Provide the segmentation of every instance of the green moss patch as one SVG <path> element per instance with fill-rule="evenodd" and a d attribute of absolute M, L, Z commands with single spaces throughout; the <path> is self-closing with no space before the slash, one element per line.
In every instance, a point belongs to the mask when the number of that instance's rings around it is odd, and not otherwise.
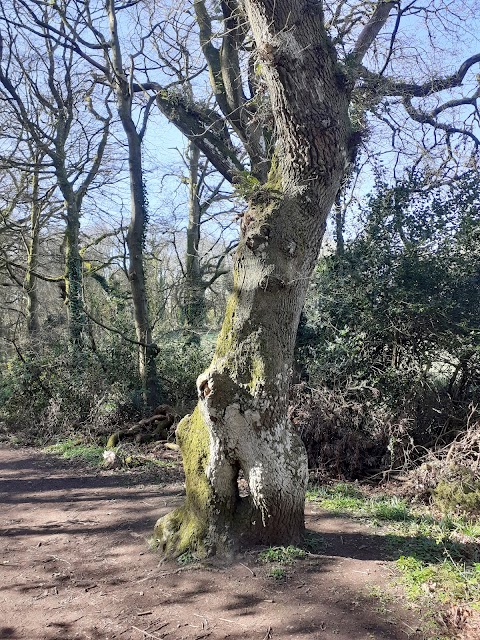
<path fill-rule="evenodd" d="M 206 554 L 205 544 L 208 528 L 208 518 L 212 493 L 205 473 L 209 460 L 209 451 L 210 445 L 208 429 L 197 405 L 192 415 L 184 418 L 180 423 L 177 429 L 177 440 L 182 452 L 186 481 L 186 487 L 187 497 L 184 505 L 158 521 L 155 527 L 154 537 L 152 544 L 167 556 L 178 557 L 188 552 L 193 553 L 200 557 Z"/>

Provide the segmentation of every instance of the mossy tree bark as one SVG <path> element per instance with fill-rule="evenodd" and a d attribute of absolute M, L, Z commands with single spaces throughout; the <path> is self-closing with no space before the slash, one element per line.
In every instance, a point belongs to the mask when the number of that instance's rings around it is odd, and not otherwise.
<path fill-rule="evenodd" d="M 68 327 L 71 344 L 77 349 L 84 347 L 87 326 L 86 317 L 84 306 L 83 287 L 83 266 L 80 251 L 79 235 L 80 233 L 80 213 L 74 205 L 70 202 L 67 206 L 66 213 L 66 225 L 64 245 L 65 249 L 65 291 L 68 313 Z"/>
<path fill-rule="evenodd" d="M 351 156 L 348 111 L 350 86 L 337 65 L 335 53 L 324 28 L 319 5 L 295 7 L 287 0 L 247 0 L 245 7 L 254 34 L 275 117 L 277 144 L 268 179 L 248 192 L 249 208 L 243 218 L 243 231 L 234 266 L 234 287 L 211 367 L 197 380 L 199 399 L 196 411 L 181 422 L 176 433 L 183 455 L 186 477 L 186 504 L 159 521 L 154 532 L 159 545 L 166 553 L 175 555 L 191 549 L 203 555 L 223 551 L 238 544 L 255 542 L 267 544 L 298 542 L 304 529 L 304 499 L 307 474 L 305 449 L 288 420 L 288 391 L 296 331 L 310 276 L 316 262 L 328 215 Z M 249 484 L 249 495 L 241 499 L 237 481 L 240 470 Z"/>

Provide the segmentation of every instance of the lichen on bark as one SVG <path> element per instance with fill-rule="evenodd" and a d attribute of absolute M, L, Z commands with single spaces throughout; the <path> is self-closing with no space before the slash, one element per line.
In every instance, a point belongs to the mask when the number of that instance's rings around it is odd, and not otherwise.
<path fill-rule="evenodd" d="M 230 353 L 233 344 L 234 334 L 233 335 L 236 309 L 238 300 L 238 295 L 235 289 L 234 291 L 230 296 L 227 302 L 225 316 L 220 333 L 217 339 L 215 354 L 215 359 L 223 358 Z"/>

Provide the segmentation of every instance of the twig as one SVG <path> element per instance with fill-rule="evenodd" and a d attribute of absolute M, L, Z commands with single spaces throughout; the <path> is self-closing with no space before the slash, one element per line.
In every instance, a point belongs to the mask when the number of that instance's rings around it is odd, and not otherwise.
<path fill-rule="evenodd" d="M 252 576 L 255 576 L 255 574 L 248 566 L 243 563 L 240 563 L 240 565 L 244 567 L 251 572 Z"/>
<path fill-rule="evenodd" d="M 266 634 L 263 639 L 264 640 L 270 640 L 272 637 L 272 627 L 269 626 L 267 630 Z"/>
<path fill-rule="evenodd" d="M 204 615 L 198 614 L 193 613 L 193 615 L 202 619 L 202 629 L 204 629 L 208 628 L 208 620 Z"/>
<path fill-rule="evenodd" d="M 54 559 L 54 560 L 63 562 L 71 566 L 71 563 L 69 561 L 59 557 L 55 555 L 53 555 L 50 557 Z"/>
<path fill-rule="evenodd" d="M 415 633 L 417 632 L 418 631 L 406 623 L 404 621 L 403 624 L 414 633 Z"/>
<path fill-rule="evenodd" d="M 368 575 L 370 573 L 367 571 L 355 570 L 351 570 L 352 572 L 362 574 Z"/>
<path fill-rule="evenodd" d="M 238 621 L 235 621 L 227 619 L 222 618 L 218 618 L 218 620 L 224 621 L 232 624 L 239 624 Z"/>
<path fill-rule="evenodd" d="M 153 614 L 153 611 L 151 610 L 147 611 L 139 612 L 138 611 L 137 616 L 144 616 Z"/>
<path fill-rule="evenodd" d="M 132 625 L 132 628 L 142 633 L 146 636 L 153 639 L 154 640 L 161 640 L 163 639 L 159 636 L 153 634 L 137 627 Z"/>

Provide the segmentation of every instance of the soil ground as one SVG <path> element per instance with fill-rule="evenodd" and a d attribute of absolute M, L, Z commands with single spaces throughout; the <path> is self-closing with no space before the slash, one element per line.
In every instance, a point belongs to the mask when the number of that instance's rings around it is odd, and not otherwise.
<path fill-rule="evenodd" d="M 161 469 L 155 477 L 137 472 L 101 471 L 32 450 L 0 447 L 0 639 L 26 640 L 136 640 L 165 638 L 169 640 L 217 639 L 282 640 L 407 640 L 427 637 L 418 629 L 420 612 L 406 608 L 403 599 L 391 589 L 392 571 L 381 533 L 351 519 L 335 517 L 307 504 L 306 522 L 310 537 L 316 541 L 317 552 L 287 568 L 287 576 L 276 579 L 268 576 L 271 566 L 258 563 L 258 550 L 222 563 L 217 562 L 198 568 L 163 562 L 158 555 L 149 550 L 146 542 L 157 518 L 181 502 L 183 486 L 177 469 Z M 372 592 L 393 594 L 393 599 L 373 597 Z"/>

